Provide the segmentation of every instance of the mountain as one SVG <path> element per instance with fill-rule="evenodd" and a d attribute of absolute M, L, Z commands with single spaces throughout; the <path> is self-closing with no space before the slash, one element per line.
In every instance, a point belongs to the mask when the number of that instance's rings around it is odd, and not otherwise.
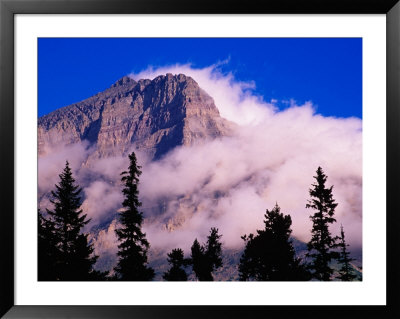
<path fill-rule="evenodd" d="M 85 140 L 96 147 L 96 152 L 92 154 L 92 158 L 101 158 L 119 155 L 126 155 L 133 146 L 145 152 L 152 159 L 159 159 L 169 151 L 179 145 L 191 145 L 230 134 L 233 124 L 221 117 L 213 99 L 190 77 L 183 74 L 175 75 L 167 74 L 158 76 L 152 80 L 146 79 L 136 81 L 126 76 L 117 81 L 108 89 L 80 102 L 62 108 L 40 118 L 38 122 L 38 148 L 39 156 L 46 154 L 49 147 L 62 143 L 67 145 Z"/>
<path fill-rule="evenodd" d="M 38 119 L 38 153 L 40 158 L 57 152 L 57 147 L 71 145 L 85 141 L 90 145 L 90 152 L 80 165 L 87 168 L 102 159 L 125 156 L 133 150 L 139 150 L 147 155 L 149 160 L 157 161 L 170 151 L 180 146 L 189 146 L 231 135 L 235 124 L 221 117 L 213 99 L 190 77 L 183 74 L 174 75 L 167 74 L 158 76 L 152 80 L 147 79 L 135 80 L 127 76 L 120 79 L 104 91 L 80 102 L 56 110 Z M 149 203 L 142 197 L 145 222 L 158 222 L 162 230 L 173 231 L 176 227 L 180 227 L 197 209 L 197 205 L 192 203 L 192 193 L 178 198 L 161 198 L 158 206 L 158 201 Z M 115 244 L 112 240 L 117 216 L 117 207 L 109 201 L 104 205 L 110 205 L 106 213 L 100 217 L 89 231 L 89 238 L 95 245 L 96 252 L 100 257 L 96 265 L 98 269 L 110 270 L 116 261 Z M 98 175 L 85 174 L 81 172 L 81 176 L 77 175 L 77 181 L 83 189 L 83 209 L 87 212 L 93 211 L 89 188 L 99 179 Z M 41 192 L 40 179 L 38 196 L 39 206 L 43 209 L 49 205 L 50 188 Z M 101 176 L 102 185 L 111 185 L 119 192 L 119 172 L 112 178 Z M 166 203 L 176 201 L 176 213 L 172 216 L 165 214 Z M 158 262 L 161 268 L 166 267 L 165 251 L 152 252 L 152 256 L 160 256 Z M 47 175 L 44 171 L 48 167 L 42 167 L 39 171 L 39 175 Z M 55 183 L 48 183 L 53 187 Z M 115 202 L 115 197 L 110 200 Z"/>
<path fill-rule="evenodd" d="M 156 278 L 160 280 L 164 271 L 168 268 L 167 255 L 171 248 L 191 244 L 201 229 L 208 231 L 215 221 L 219 219 L 230 225 L 233 219 L 248 215 L 251 220 L 257 212 L 251 212 L 251 200 L 262 198 L 269 190 L 269 175 L 264 172 L 276 168 L 257 164 L 241 163 L 242 157 L 230 159 L 235 151 L 244 152 L 248 149 L 220 148 L 220 141 L 230 143 L 235 138 L 217 141 L 200 148 L 203 153 L 196 159 L 197 154 L 188 149 L 191 156 L 176 159 L 164 156 L 176 148 L 199 144 L 232 135 L 236 129 L 235 124 L 221 117 L 213 99 L 190 76 L 166 74 L 152 79 L 142 79 L 137 81 L 129 77 L 123 77 L 106 90 L 78 103 L 61 108 L 38 119 L 38 138 L 39 172 L 38 202 L 42 211 L 52 207 L 50 200 L 52 190 L 67 158 L 76 157 L 74 172 L 77 182 L 82 188 L 82 208 L 93 221 L 86 230 L 99 258 L 95 266 L 98 270 L 111 270 L 117 260 L 115 231 L 122 200 L 121 194 L 120 173 L 127 166 L 120 166 L 118 161 L 134 149 L 148 155 L 142 166 L 141 186 L 145 185 L 147 171 L 153 172 L 147 176 L 147 187 L 140 189 L 141 209 L 145 218 L 144 226 L 148 226 L 147 234 L 152 233 L 160 245 L 156 246 L 150 240 L 149 262 L 156 272 Z M 215 273 L 215 280 L 236 280 L 238 276 L 237 265 L 244 247 L 224 248 L 224 267 Z M 304 256 L 305 244 L 295 240 L 295 248 L 299 256 Z M 198 158 L 202 161 L 210 158 L 211 168 L 201 171 Z M 84 151 L 80 148 L 63 147 L 81 143 L 86 142 L 90 147 Z M 243 204 L 241 213 L 230 209 L 238 203 Z M 240 226 L 232 222 L 237 228 L 237 240 L 244 234 Z M 164 240 L 167 236 L 181 234 L 175 241 Z M 176 174 L 180 164 L 184 163 L 183 175 Z M 210 155 L 211 150 L 219 155 L 213 159 Z M 68 152 L 84 153 L 81 157 Z M 261 222 L 263 210 L 259 214 Z"/>

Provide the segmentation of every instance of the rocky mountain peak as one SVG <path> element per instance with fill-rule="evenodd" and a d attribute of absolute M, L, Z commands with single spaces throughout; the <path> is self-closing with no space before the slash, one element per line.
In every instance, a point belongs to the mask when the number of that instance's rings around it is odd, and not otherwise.
<path fill-rule="evenodd" d="M 133 84 L 134 86 L 137 82 L 135 80 L 128 76 L 124 76 L 113 84 L 112 87 L 123 86 L 129 84 Z"/>
<path fill-rule="evenodd" d="M 124 76 L 113 84 L 110 88 L 91 97 L 81 102 L 62 108 L 40 118 L 38 127 L 39 145 L 39 155 L 46 153 L 47 147 L 61 142 L 70 144 L 85 140 L 96 146 L 95 158 L 125 154 L 134 147 L 148 153 L 151 158 L 158 159 L 175 147 L 181 145 L 192 145 L 196 143 L 230 134 L 232 124 L 221 117 L 213 99 L 203 90 L 199 86 L 195 80 L 183 74 L 174 75 L 169 73 L 157 77 L 152 80 L 147 79 L 135 80 L 128 76 Z"/>

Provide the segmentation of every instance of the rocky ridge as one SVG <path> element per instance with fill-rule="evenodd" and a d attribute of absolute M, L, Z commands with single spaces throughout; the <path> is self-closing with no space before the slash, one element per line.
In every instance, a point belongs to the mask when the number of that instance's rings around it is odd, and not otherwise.
<path fill-rule="evenodd" d="M 92 154 L 92 158 L 100 158 L 127 154 L 134 147 L 145 152 L 152 159 L 159 159 L 169 151 L 179 145 L 192 145 L 208 139 L 212 139 L 230 134 L 233 124 L 221 117 L 213 99 L 190 77 L 183 74 L 175 75 L 168 74 L 158 76 L 152 80 L 144 79 L 137 81 L 127 76 L 123 77 L 106 90 L 95 95 L 85 100 L 62 108 L 40 118 L 38 122 L 38 156 L 46 154 L 48 147 L 62 143 L 67 145 L 86 140 L 92 145 L 96 145 L 96 151 Z"/>

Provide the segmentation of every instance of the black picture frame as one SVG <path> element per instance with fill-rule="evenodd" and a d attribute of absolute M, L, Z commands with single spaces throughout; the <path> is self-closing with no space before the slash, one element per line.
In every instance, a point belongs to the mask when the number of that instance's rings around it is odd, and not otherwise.
<path fill-rule="evenodd" d="M 397 166 L 400 161 L 398 139 L 400 131 L 400 6 L 397 0 L 306 0 L 232 1 L 209 0 L 199 1 L 170 0 L 64 0 L 40 1 L 36 0 L 0 0 L 0 167 L 1 203 L 0 210 L 1 222 L 0 239 L 1 246 L 0 261 L 0 316 L 7 318 L 167 318 L 245 318 L 257 315 L 270 318 L 283 317 L 311 318 L 318 315 L 327 318 L 353 318 L 365 316 L 384 318 L 400 318 L 399 295 L 400 273 L 397 264 L 399 260 L 399 237 L 396 232 L 399 225 L 397 206 L 399 171 Z M 146 14 L 227 14 L 231 13 L 260 14 L 297 14 L 301 13 L 324 14 L 385 14 L 387 26 L 386 40 L 387 60 L 387 100 L 386 110 L 387 136 L 386 140 L 387 152 L 387 163 L 386 172 L 382 171 L 387 176 L 387 213 L 387 306 L 152 306 L 15 306 L 14 301 L 14 200 L 14 128 L 14 14 L 61 14 Z"/>

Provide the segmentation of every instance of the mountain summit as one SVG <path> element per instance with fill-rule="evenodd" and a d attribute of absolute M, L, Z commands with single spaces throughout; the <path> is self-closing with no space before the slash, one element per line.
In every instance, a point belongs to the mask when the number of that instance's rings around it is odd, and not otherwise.
<path fill-rule="evenodd" d="M 190 77 L 183 74 L 175 75 L 169 74 L 157 76 L 154 80 L 142 79 L 138 81 L 126 76 L 118 80 L 109 88 L 83 101 L 61 108 L 38 119 L 38 139 L 39 155 L 46 154 L 46 149 L 59 143 L 70 144 L 85 140 L 97 146 L 94 156 L 99 158 L 120 155 L 124 155 L 134 147 L 145 152 L 153 159 L 158 159 L 175 147 L 181 145 L 192 145 L 208 139 L 212 139 L 230 134 L 233 124 L 221 117 L 213 99 Z"/>

